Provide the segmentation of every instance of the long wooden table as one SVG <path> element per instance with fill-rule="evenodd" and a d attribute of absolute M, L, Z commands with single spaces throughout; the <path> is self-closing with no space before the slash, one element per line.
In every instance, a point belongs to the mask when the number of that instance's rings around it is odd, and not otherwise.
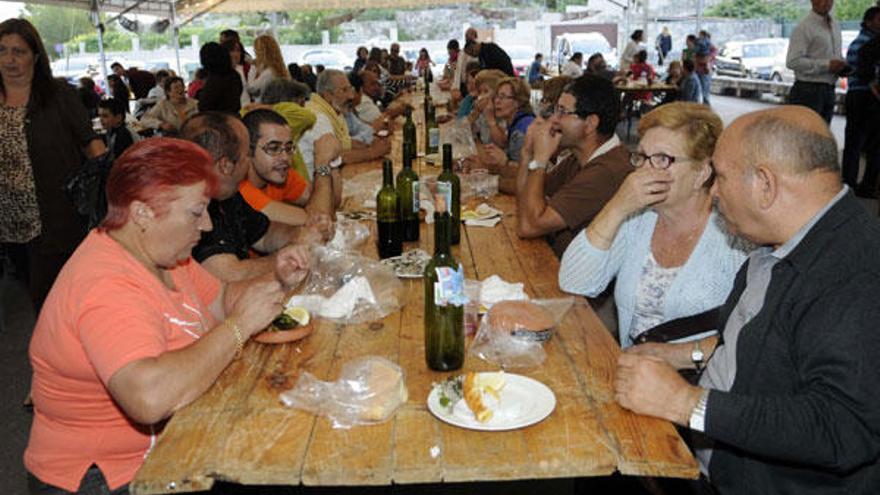
<path fill-rule="evenodd" d="M 538 369 L 514 370 L 547 384 L 557 396 L 557 408 L 547 419 L 531 427 L 507 432 L 479 432 L 453 427 L 432 417 L 425 402 L 433 384 L 448 375 L 428 370 L 424 360 L 422 280 L 404 280 L 406 305 L 377 324 L 341 326 L 318 320 L 314 334 L 299 343 L 276 345 L 248 344 L 241 360 L 234 361 L 205 395 L 173 416 L 131 486 L 132 494 L 174 493 L 209 489 L 217 479 L 247 484 L 296 485 L 378 485 L 441 482 L 511 480 L 611 475 L 615 471 L 628 475 L 694 478 L 699 474 L 693 457 L 670 423 L 629 413 L 614 402 L 612 383 L 619 348 L 590 307 L 582 302 L 574 305 L 546 347 L 547 359 Z M 343 364 L 363 355 L 379 355 L 398 363 L 405 370 L 409 399 L 386 424 L 333 430 L 329 420 L 282 406 L 278 394 L 291 387 L 305 370 L 324 380 L 335 380 Z M 495 273 L 507 281 L 524 283 L 529 296 L 543 298 L 562 297 L 557 281 L 559 262 L 544 240 L 522 240 L 515 235 L 515 200 L 499 195 L 488 202 L 506 213 L 497 227 L 463 227 L 462 244 L 453 248 L 453 255 L 463 263 L 468 278 L 483 279 Z M 433 227 L 422 223 L 419 247 L 433 253 Z M 463 371 L 496 369 L 490 364 L 468 354 Z M 378 168 L 378 163 L 345 167 L 347 176 Z M 365 255 L 377 257 L 375 243 L 365 247 Z M 431 167 L 421 166 L 420 176 L 438 172 Z"/>

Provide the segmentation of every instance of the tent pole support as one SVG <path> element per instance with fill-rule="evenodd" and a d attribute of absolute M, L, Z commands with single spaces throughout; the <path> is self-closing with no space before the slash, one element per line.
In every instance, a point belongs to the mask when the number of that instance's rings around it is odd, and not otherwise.
<path fill-rule="evenodd" d="M 179 30 L 175 1 L 170 1 L 170 10 L 172 26 L 172 34 L 175 53 L 177 73 L 178 77 L 183 77 L 182 75 L 180 61 L 180 53 Z"/>
<path fill-rule="evenodd" d="M 108 92 L 106 57 L 103 40 L 104 26 L 100 19 L 100 11 L 97 0 L 92 0 L 91 5 L 91 18 L 97 32 L 97 36 L 99 52 L 100 66 L 103 82 L 104 90 Z"/>

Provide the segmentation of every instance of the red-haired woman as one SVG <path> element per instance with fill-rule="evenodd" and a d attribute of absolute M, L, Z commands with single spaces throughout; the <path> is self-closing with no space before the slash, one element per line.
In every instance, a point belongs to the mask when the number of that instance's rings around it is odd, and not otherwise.
<path fill-rule="evenodd" d="M 84 493 L 96 486 L 122 494 L 147 454 L 164 419 L 205 392 L 251 336 L 267 326 L 280 311 L 284 287 L 301 282 L 308 267 L 308 256 L 304 249 L 287 251 L 277 265 L 276 272 L 258 280 L 224 286 L 189 257 L 202 232 L 212 228 L 206 204 L 217 185 L 210 155 L 194 143 L 168 138 L 155 138 L 134 144 L 113 164 L 107 183 L 108 214 L 100 227 L 90 232 L 61 271 L 40 314 L 30 346 L 30 357 L 34 372 L 32 391 L 35 415 L 25 458 L 32 493 Z"/>

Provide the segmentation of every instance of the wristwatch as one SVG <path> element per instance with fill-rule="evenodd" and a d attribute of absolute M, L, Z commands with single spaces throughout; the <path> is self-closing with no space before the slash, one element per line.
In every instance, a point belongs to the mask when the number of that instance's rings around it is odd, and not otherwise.
<path fill-rule="evenodd" d="M 527 167 L 529 171 L 532 171 L 541 169 L 545 169 L 547 164 L 543 162 L 536 160 L 532 159 L 528 164 Z"/>
<path fill-rule="evenodd" d="M 701 432 L 705 432 L 705 420 L 708 400 L 709 390 L 705 389 L 702 393 L 699 399 L 693 409 L 689 418 L 688 425 L 690 429 Z"/>
<path fill-rule="evenodd" d="M 326 165 L 320 165 L 315 168 L 315 175 L 323 177 L 330 176 L 331 174 L 331 170 L 330 166 Z"/>
<path fill-rule="evenodd" d="M 703 370 L 705 362 L 705 356 L 700 346 L 700 342 L 698 339 L 695 343 L 691 353 L 691 359 L 697 372 L 701 372 Z"/>

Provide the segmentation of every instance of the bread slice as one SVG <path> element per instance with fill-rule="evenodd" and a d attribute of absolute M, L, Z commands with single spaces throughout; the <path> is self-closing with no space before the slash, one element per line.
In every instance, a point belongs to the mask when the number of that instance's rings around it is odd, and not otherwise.
<path fill-rule="evenodd" d="M 480 373 L 468 372 L 464 378 L 462 391 L 465 402 L 468 407 L 474 414 L 478 422 L 484 423 L 490 420 L 493 415 L 493 411 L 487 406 L 483 400 L 483 393 L 493 396 L 496 400 L 500 399 L 500 393 L 506 383 L 503 371 L 495 373 Z"/>

